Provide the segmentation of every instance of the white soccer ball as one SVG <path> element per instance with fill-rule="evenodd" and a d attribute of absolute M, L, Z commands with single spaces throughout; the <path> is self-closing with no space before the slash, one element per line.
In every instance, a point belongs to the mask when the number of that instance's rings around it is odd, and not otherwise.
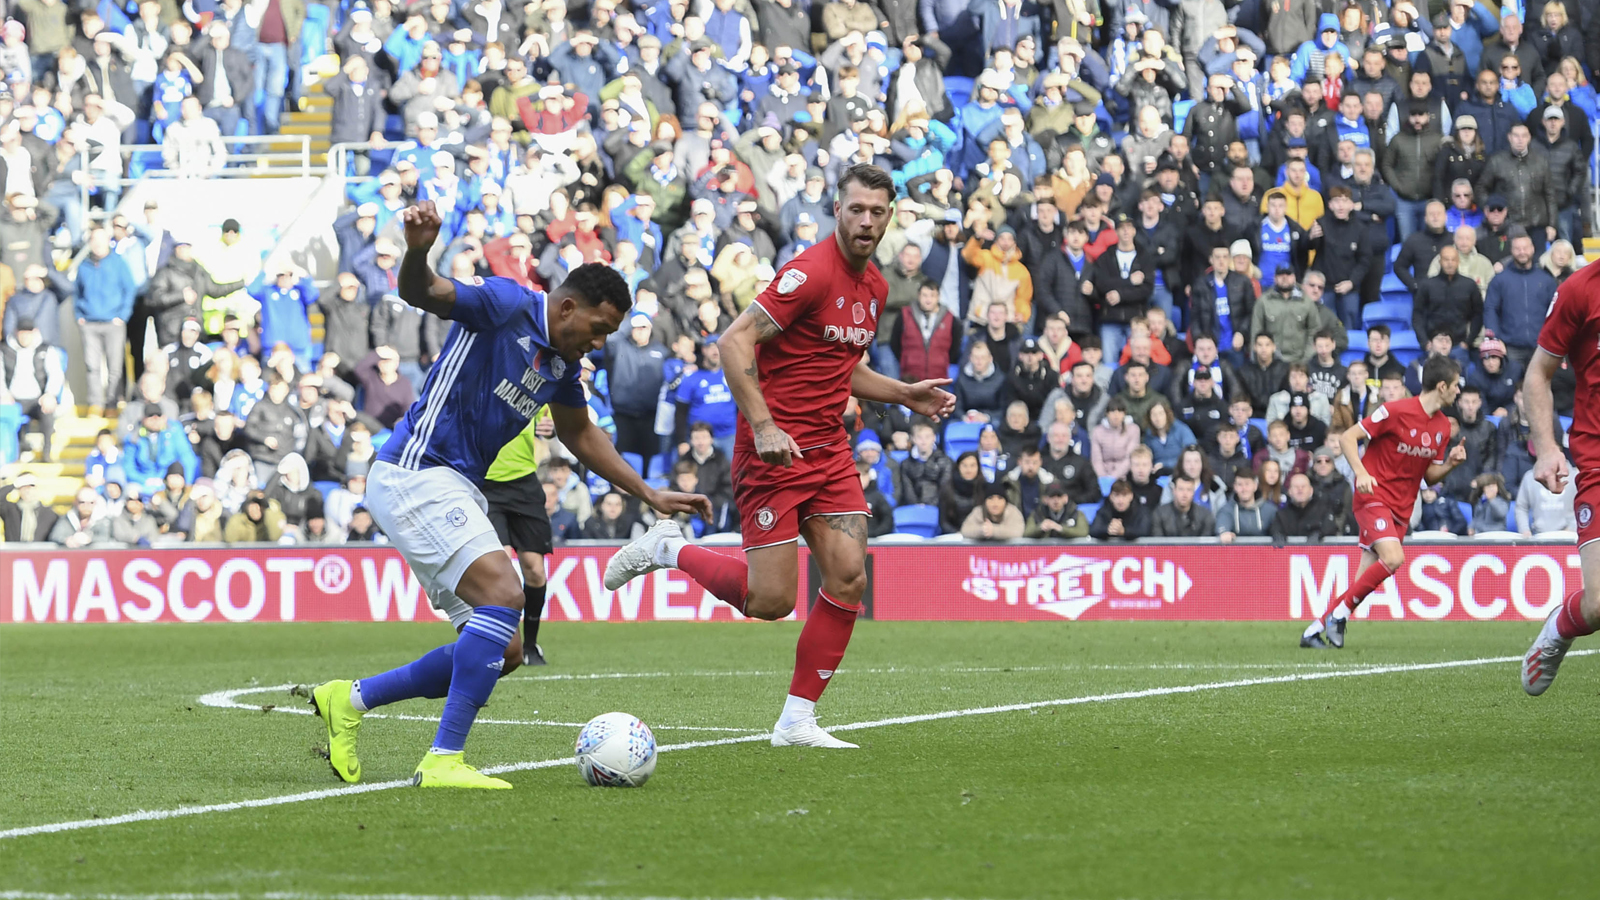
<path fill-rule="evenodd" d="M 620 712 L 611 712 L 593 718 L 581 730 L 575 746 L 576 761 L 580 772 L 587 783 L 593 786 L 635 787 L 643 785 L 653 773 L 656 763 L 656 741 L 649 727 L 635 716 Z"/>

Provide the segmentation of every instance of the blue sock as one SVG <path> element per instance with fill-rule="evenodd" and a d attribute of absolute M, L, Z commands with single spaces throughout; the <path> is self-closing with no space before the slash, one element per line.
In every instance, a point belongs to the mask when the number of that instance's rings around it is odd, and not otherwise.
<path fill-rule="evenodd" d="M 369 710 L 403 700 L 417 698 L 437 698 L 446 697 L 451 681 L 455 643 L 433 649 L 415 661 L 381 674 L 361 679 L 357 684 L 362 702 Z"/>
<path fill-rule="evenodd" d="M 433 748 L 444 753 L 460 753 L 479 709 L 486 703 L 501 672 L 505 650 L 514 637 L 521 618 L 521 612 L 513 607 L 481 606 L 475 609 L 455 644 L 449 689 Z"/>

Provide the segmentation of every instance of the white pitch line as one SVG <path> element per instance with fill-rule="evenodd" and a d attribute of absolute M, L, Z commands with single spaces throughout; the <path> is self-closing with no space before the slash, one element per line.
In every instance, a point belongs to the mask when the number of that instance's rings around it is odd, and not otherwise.
<path fill-rule="evenodd" d="M 835 671 L 840 675 L 881 674 L 974 674 L 1090 671 L 1232 670 L 1357 669 L 1366 664 L 1317 662 L 1313 663 L 1165 663 L 1125 665 L 1068 664 L 1041 666 L 923 667 L 909 666 L 902 667 L 844 668 Z M 704 678 L 735 677 L 790 677 L 792 670 L 699 670 L 683 672 L 623 672 L 555 674 L 505 677 L 504 681 L 576 681 L 697 677 Z"/>
<path fill-rule="evenodd" d="M 1521 656 L 1496 657 L 1384 666 L 1165 687 L 1014 704 L 954 710 L 828 726 L 830 731 L 849 731 L 997 713 L 1195 693 L 1233 688 L 1363 676 L 1484 666 L 1523 661 Z M 148 811 L 143 810 L 117 816 L 43 824 L 0 831 L 0 840 L 139 822 L 156 821 L 234 810 L 269 807 L 388 790 L 412 785 L 410 779 L 345 786 L 258 799 Z M 769 740 L 771 734 L 765 733 L 726 738 L 658 746 L 658 753 Z M 487 775 L 574 765 L 570 755 L 557 758 L 482 768 Z M 1570 652 L 1568 656 L 1600 655 L 1600 649 Z"/>
<path fill-rule="evenodd" d="M 193 893 L 183 892 L 132 894 L 124 893 L 63 893 L 9 890 L 0 892 L 0 900 L 606 900 L 610 895 L 579 895 L 561 894 L 551 895 L 445 894 L 384 893 L 370 894 L 294 892 L 228 893 Z M 764 895 L 758 898 L 746 898 L 746 900 L 785 900 L 774 895 Z M 685 899 L 652 895 L 644 900 L 681 900 Z"/>
<path fill-rule="evenodd" d="M 246 695 L 288 691 L 298 685 L 286 684 L 219 691 L 206 694 L 196 699 L 200 704 L 214 708 L 243 710 L 260 713 L 265 712 L 313 715 L 313 710 L 298 704 L 286 706 L 238 703 L 237 697 Z M 478 717 L 474 724 L 565 727 L 580 728 L 588 723 L 532 719 L 502 719 Z M 748 733 L 751 729 L 727 727 L 660 725 L 651 727 L 656 730 L 672 730 L 737 733 Z M 366 713 L 363 718 L 370 718 L 437 723 L 441 717 L 393 713 Z"/>

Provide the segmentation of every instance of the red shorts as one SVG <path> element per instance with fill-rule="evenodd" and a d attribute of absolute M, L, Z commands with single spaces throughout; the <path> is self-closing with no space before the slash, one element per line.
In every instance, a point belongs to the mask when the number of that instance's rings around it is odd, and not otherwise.
<path fill-rule="evenodd" d="M 1579 470 L 1576 476 L 1576 493 L 1574 501 L 1574 510 L 1579 536 L 1578 543 L 1580 547 L 1591 541 L 1600 540 L 1600 497 L 1600 470 Z"/>
<path fill-rule="evenodd" d="M 1355 506 L 1353 513 L 1359 528 L 1359 547 L 1364 550 L 1371 549 L 1376 542 L 1387 539 L 1402 540 L 1409 530 L 1409 522 L 1398 520 L 1385 504 L 1378 502 L 1369 502 Z"/>
<path fill-rule="evenodd" d="M 797 541 L 803 520 L 820 515 L 849 514 L 870 514 L 855 466 L 852 448 L 848 441 L 842 439 L 832 445 L 808 450 L 788 468 L 764 463 L 754 451 L 736 447 L 733 463 L 734 499 L 740 512 L 743 549 L 747 550 Z"/>

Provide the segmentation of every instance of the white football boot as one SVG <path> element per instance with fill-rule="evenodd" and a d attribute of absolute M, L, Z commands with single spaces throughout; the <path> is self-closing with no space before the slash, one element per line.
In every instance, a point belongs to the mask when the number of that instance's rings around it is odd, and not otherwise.
<path fill-rule="evenodd" d="M 857 749 L 858 745 L 835 738 L 820 727 L 814 718 L 806 718 L 786 728 L 779 725 L 775 725 L 770 744 L 775 747 L 792 746 L 814 747 L 832 749 Z"/>
<path fill-rule="evenodd" d="M 683 534 L 679 525 L 670 518 L 662 518 L 642 536 L 622 548 L 612 556 L 607 565 L 604 576 L 604 585 L 607 590 L 615 591 L 636 577 L 667 567 L 657 561 L 658 551 L 662 544 L 670 539 L 683 540 Z"/>
<path fill-rule="evenodd" d="M 1537 637 L 1524 659 L 1522 669 L 1522 684 L 1526 693 L 1532 696 L 1538 696 L 1545 692 L 1553 681 L 1566 654 L 1571 647 L 1572 641 L 1561 637 L 1555 621 L 1562 611 L 1559 605 L 1547 618 Z"/>

